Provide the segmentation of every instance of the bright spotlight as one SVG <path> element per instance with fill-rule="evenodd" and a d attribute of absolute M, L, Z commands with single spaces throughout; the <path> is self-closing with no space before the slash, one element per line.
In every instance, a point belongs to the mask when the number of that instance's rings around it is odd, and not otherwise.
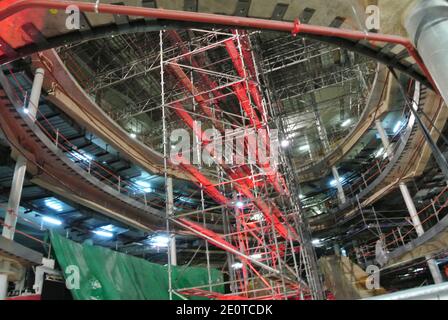
<path fill-rule="evenodd" d="M 154 247 L 168 247 L 170 239 L 168 236 L 162 235 L 158 235 L 150 239 L 150 244 Z"/>
<path fill-rule="evenodd" d="M 290 143 L 289 140 L 287 140 L 285 139 L 281 141 L 281 146 L 282 148 L 286 148 L 288 147 Z"/>
<path fill-rule="evenodd" d="M 92 232 L 99 236 L 107 238 L 111 238 L 113 237 L 113 233 L 107 231 L 101 230 L 95 230 Z"/>
<path fill-rule="evenodd" d="M 384 152 L 384 148 L 382 147 L 375 153 L 375 157 L 377 158 L 381 158 L 379 157 L 383 156 Z"/>
<path fill-rule="evenodd" d="M 239 269 L 240 269 L 244 266 L 243 265 L 241 262 L 237 262 L 233 264 L 232 263 L 231 267 L 236 270 Z"/>
<path fill-rule="evenodd" d="M 342 122 L 341 126 L 343 127 L 347 127 L 351 122 L 351 119 L 349 119 L 345 120 L 344 122 Z"/>
<path fill-rule="evenodd" d="M 44 216 L 43 218 L 42 216 L 42 220 L 48 223 L 55 225 L 61 225 L 62 223 L 63 222 L 59 220 L 48 216 Z"/>
<path fill-rule="evenodd" d="M 241 201 L 237 201 L 236 203 L 236 207 L 239 208 L 243 208 L 244 207 L 244 203 Z"/>

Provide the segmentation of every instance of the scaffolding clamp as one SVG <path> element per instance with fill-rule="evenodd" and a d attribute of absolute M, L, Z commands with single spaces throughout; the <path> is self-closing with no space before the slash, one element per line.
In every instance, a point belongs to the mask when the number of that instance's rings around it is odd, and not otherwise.
<path fill-rule="evenodd" d="M 300 33 L 300 23 L 301 25 L 299 18 L 295 18 L 294 23 L 293 21 L 294 25 L 294 26 L 291 32 L 294 37 L 297 36 L 298 33 Z"/>

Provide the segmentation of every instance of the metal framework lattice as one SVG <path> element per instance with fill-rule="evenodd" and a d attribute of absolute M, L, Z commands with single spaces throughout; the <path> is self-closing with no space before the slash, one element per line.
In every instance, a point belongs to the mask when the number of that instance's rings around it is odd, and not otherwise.
<path fill-rule="evenodd" d="M 211 244 L 226 251 L 231 293 L 227 298 L 240 297 L 251 299 L 321 299 L 323 294 L 316 270 L 315 256 L 300 213 L 297 185 L 285 154 L 280 152 L 281 166 L 275 167 L 270 162 L 265 163 L 245 161 L 241 164 L 232 164 L 216 161 L 209 169 L 202 165 L 195 166 L 183 162 L 179 164 L 194 177 L 201 191 L 202 209 L 190 212 L 174 213 L 168 204 L 168 217 L 167 232 L 171 231 L 173 225 L 180 226 Z M 167 164 L 171 144 L 168 140 L 169 132 L 173 127 L 173 123 L 168 123 L 167 118 L 179 117 L 192 132 L 196 142 L 203 146 L 212 144 L 214 137 L 204 138 L 204 133 L 196 121 L 201 121 L 203 128 L 212 126 L 222 133 L 229 129 L 240 129 L 243 133 L 262 129 L 267 133 L 261 141 L 265 146 L 270 146 L 272 128 L 279 124 L 272 120 L 276 113 L 270 102 L 269 93 L 261 85 L 249 34 L 238 30 L 224 31 L 191 30 L 189 36 L 196 34 L 201 35 L 186 45 L 178 31 L 160 32 L 161 100 L 163 119 L 164 153 Z M 178 294 L 210 296 L 214 284 L 210 282 L 206 288 L 186 288 L 173 293 Z M 222 214 L 222 232 L 216 232 L 210 228 L 217 212 Z M 216 201 L 220 206 L 206 210 L 204 204 L 205 194 Z M 164 88 L 177 86 L 176 94 L 166 95 Z M 164 51 L 169 46 L 175 45 L 176 51 Z M 174 260 L 174 252 L 170 251 L 169 263 Z M 239 154 L 234 146 L 237 156 L 248 157 L 244 152 Z M 204 173 L 214 171 L 213 179 Z M 220 63 L 209 63 L 207 56 Z M 167 200 L 171 188 L 167 182 Z M 249 144 L 249 138 L 245 137 L 243 144 Z M 189 155 L 193 155 L 197 150 L 192 149 Z M 209 257 L 206 264 L 210 267 Z"/>

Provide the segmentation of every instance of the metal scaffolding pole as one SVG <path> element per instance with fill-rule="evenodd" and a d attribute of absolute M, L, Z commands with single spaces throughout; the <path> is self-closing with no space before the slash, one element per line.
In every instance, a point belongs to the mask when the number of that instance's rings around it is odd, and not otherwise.
<path fill-rule="evenodd" d="M 166 232 L 168 237 L 170 237 L 170 220 L 173 212 L 173 189 L 171 177 L 168 177 L 168 151 L 167 114 L 165 102 L 165 87 L 164 56 L 163 52 L 164 48 L 163 41 L 163 36 L 164 32 L 162 29 L 159 33 L 160 59 L 160 74 L 161 94 L 162 116 L 163 140 L 163 149 L 164 169 L 165 195 L 167 200 L 166 213 Z M 168 283 L 169 299 L 173 300 L 172 275 L 172 243 L 171 239 L 169 243 L 170 246 L 167 251 Z"/>

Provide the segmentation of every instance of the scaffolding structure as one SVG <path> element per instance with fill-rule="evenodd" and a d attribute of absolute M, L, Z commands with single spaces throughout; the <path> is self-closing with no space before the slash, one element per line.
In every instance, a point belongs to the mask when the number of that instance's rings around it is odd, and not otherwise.
<path fill-rule="evenodd" d="M 268 89 L 261 86 L 256 61 L 251 48 L 251 41 L 249 33 L 236 30 L 216 30 L 212 31 L 193 29 L 182 35 L 190 40 L 184 41 L 181 34 L 174 30 L 160 31 L 160 75 L 164 157 L 166 167 L 172 159 L 168 153 L 177 146 L 168 137 L 174 125 L 168 119 L 179 118 L 193 135 L 194 145 L 187 153 L 177 154 L 181 167 L 192 175 L 201 191 L 202 210 L 177 213 L 167 204 L 167 232 L 172 232 L 174 227 L 180 227 L 206 241 L 207 267 L 210 268 L 208 243 L 226 251 L 229 280 L 225 282 L 230 286 L 231 294 L 218 297 L 213 293 L 214 282 L 205 287 L 185 288 L 172 293 L 182 296 L 202 296 L 226 299 L 238 298 L 251 299 L 322 299 L 323 294 L 316 266 L 316 260 L 306 226 L 301 216 L 297 185 L 288 157 L 284 152 L 275 150 L 278 145 L 278 138 L 272 133 L 279 123 L 274 120 L 277 112 L 270 101 Z M 237 142 L 227 145 L 224 159 L 217 159 L 217 145 L 221 142 L 217 137 L 230 131 Z M 269 152 L 268 161 L 260 161 L 259 156 L 252 160 L 249 148 L 257 132 L 257 144 Z M 205 164 L 200 161 L 202 148 L 207 149 L 212 159 L 211 163 Z M 211 208 L 205 208 L 204 196 L 214 199 L 218 206 Z M 168 268 L 175 258 L 174 250 L 168 250 Z M 220 215 L 222 231 L 216 231 L 216 217 Z M 216 133 L 210 137 L 203 129 L 214 127 Z M 166 177 L 168 201 L 172 192 L 168 177 Z M 280 165 L 270 160 L 278 154 Z M 208 57 L 214 57 L 214 63 L 208 62 Z M 190 162 L 192 158 L 198 160 L 195 165 Z M 240 161 L 232 161 L 234 156 Z"/>

